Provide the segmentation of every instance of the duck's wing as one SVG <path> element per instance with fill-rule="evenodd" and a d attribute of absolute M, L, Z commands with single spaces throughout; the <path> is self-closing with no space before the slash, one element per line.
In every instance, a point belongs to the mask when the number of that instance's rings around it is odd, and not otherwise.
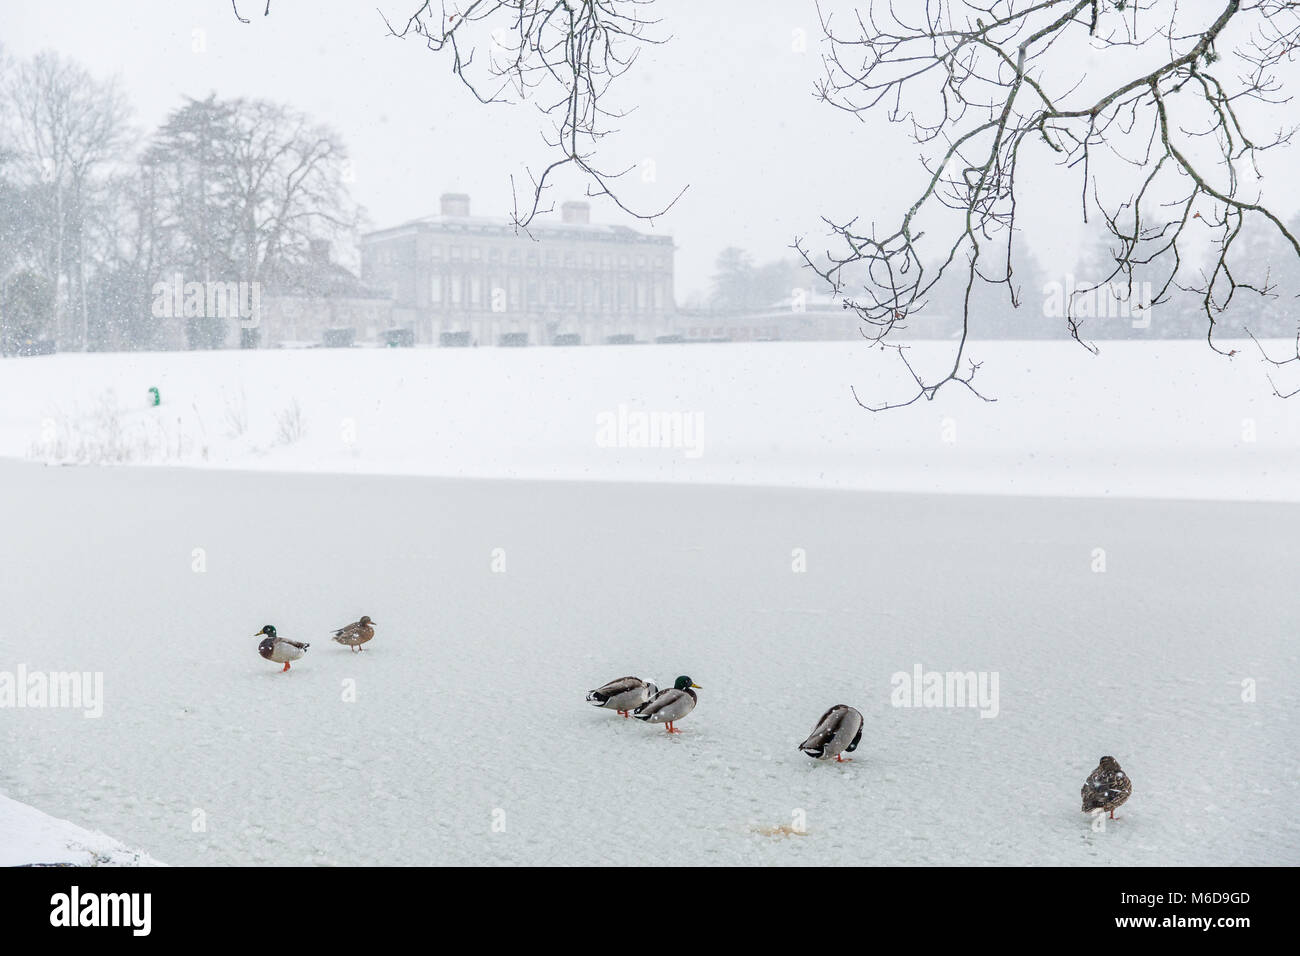
<path fill-rule="evenodd" d="M 853 712 L 857 714 L 858 724 L 858 730 L 851 743 L 846 748 L 846 752 L 852 752 L 856 750 L 861 740 L 865 722 L 860 713 L 855 711 Z"/>
<path fill-rule="evenodd" d="M 648 701 L 642 704 L 633 711 L 633 716 L 643 720 L 650 720 L 655 722 L 674 721 L 684 716 L 694 707 L 695 701 L 694 697 L 685 691 L 674 688 L 669 688 L 659 692 Z"/>
<path fill-rule="evenodd" d="M 333 635 L 335 639 L 354 639 L 360 636 L 361 632 L 362 626 L 359 622 L 355 622 L 335 631 Z"/>
<path fill-rule="evenodd" d="M 280 637 L 280 642 L 305 651 L 310 645 L 308 642 L 298 642 Z"/>
<path fill-rule="evenodd" d="M 1131 782 L 1123 771 L 1113 772 L 1104 770 L 1099 766 L 1090 774 L 1081 790 L 1082 805 L 1083 811 L 1113 806 L 1127 798 L 1131 791 Z"/>
<path fill-rule="evenodd" d="M 819 727 L 838 710 L 844 707 L 844 705 L 834 705 L 828 709 L 817 722 L 817 726 Z"/>
<path fill-rule="evenodd" d="M 1127 799 L 1131 793 L 1132 787 L 1130 779 L 1121 769 L 1108 774 L 1108 785 L 1107 794 L 1112 803 L 1117 805 Z"/>
<path fill-rule="evenodd" d="M 637 677 L 628 676 L 611 681 L 588 693 L 586 700 L 602 703 L 614 696 L 634 690 L 644 685 L 643 681 Z"/>
<path fill-rule="evenodd" d="M 827 745 L 836 733 L 842 715 L 836 713 L 840 705 L 836 705 L 823 714 L 809 737 L 799 745 L 798 749 L 805 752 L 819 756 L 824 752 Z"/>
<path fill-rule="evenodd" d="M 648 718 L 663 709 L 676 695 L 683 693 L 675 688 L 668 688 L 657 693 L 648 700 L 637 707 L 634 711 L 634 715 Z"/>

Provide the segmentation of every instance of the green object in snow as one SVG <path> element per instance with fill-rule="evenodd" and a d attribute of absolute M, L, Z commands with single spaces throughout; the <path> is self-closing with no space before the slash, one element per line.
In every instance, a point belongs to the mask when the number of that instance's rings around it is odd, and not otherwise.
<path fill-rule="evenodd" d="M 150 404 L 155 407 L 160 405 L 160 394 L 159 389 L 155 386 L 149 388 Z"/>

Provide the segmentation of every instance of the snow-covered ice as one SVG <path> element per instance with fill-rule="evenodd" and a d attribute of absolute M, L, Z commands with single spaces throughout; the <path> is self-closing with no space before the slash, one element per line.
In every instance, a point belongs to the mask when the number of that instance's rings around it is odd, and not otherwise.
<path fill-rule="evenodd" d="M 0 667 L 103 672 L 104 715 L 52 708 L 0 710 L 0 792 L 175 864 L 742 863 L 1300 864 L 1296 565 L 1300 562 L 1300 407 L 1272 397 L 1257 365 L 1202 355 L 1195 343 L 1108 343 L 1100 359 L 1064 343 L 980 343 L 991 406 L 958 393 L 879 417 L 854 406 L 847 386 L 875 395 L 886 384 L 859 344 L 53 356 L 0 363 L 0 454 L 25 461 L 0 461 Z M 679 737 L 585 704 L 587 690 L 628 673 L 669 685 L 685 673 L 704 688 Z M 915 669 L 997 674 L 999 712 L 891 706 L 891 675 Z M 597 416 L 620 407 L 701 415 L 702 455 L 597 442 Z M 857 706 L 867 723 L 853 763 L 817 764 L 795 749 L 833 703 Z M 1115 755 L 1134 781 L 1133 798 L 1098 832 L 1079 810 L 1079 787 L 1102 754 Z M 258 656 L 256 632 L 266 623 L 313 647 L 286 675 Z M 378 637 L 359 655 L 329 641 L 330 632 L 364 613 L 378 622 Z M 47 467 L 76 449 L 170 468 Z M 296 402 L 307 430 L 286 443 L 282 413 Z"/>
<path fill-rule="evenodd" d="M 30 667 L 103 670 L 104 716 L 49 710 L 6 713 L 0 737 L 0 789 L 178 864 L 691 863 L 1298 864 L 1294 567 L 1300 559 L 1300 506 L 1279 504 L 945 496 L 639 484 L 481 481 L 148 469 L 55 468 L 3 462 L 3 523 L 22 547 L 0 582 L 0 647 Z M 667 684 L 684 672 L 703 687 L 679 738 L 584 703 L 586 690 L 629 672 Z M 999 714 L 890 706 L 891 674 L 923 668 L 998 672 Z M 845 702 L 862 710 L 867 727 L 853 763 L 820 765 L 795 749 L 828 705 Z M 1133 797 L 1102 833 L 1079 811 L 1079 788 L 1102 754 L 1115 754 L 1134 781 Z M 313 647 L 286 675 L 257 656 L 255 632 L 266 622 Z M 378 621 L 378 636 L 361 655 L 328 641 L 329 631 L 365 612 Z M 764 835 L 795 820 L 805 816 L 807 835 Z M 792 549 L 805 549 L 807 572 L 792 573 Z M 1106 573 L 1091 571 L 1097 547 L 1106 549 Z M 193 549 L 204 548 L 206 572 L 193 571 Z M 1257 700 L 1242 700 L 1246 679 L 1257 681 Z"/>

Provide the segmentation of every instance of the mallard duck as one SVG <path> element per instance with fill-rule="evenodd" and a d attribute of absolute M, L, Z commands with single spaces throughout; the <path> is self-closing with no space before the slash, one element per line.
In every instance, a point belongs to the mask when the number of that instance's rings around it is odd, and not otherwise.
<path fill-rule="evenodd" d="M 645 703 L 658 693 L 658 687 L 652 682 L 648 682 L 636 677 L 628 676 L 611 681 L 589 692 L 585 699 L 598 707 L 613 709 L 626 719 L 631 709 Z"/>
<path fill-rule="evenodd" d="M 843 752 L 853 752 L 861 740 L 863 725 L 863 718 L 860 712 L 851 706 L 840 704 L 832 707 L 825 712 L 816 724 L 812 733 L 798 748 L 815 759 L 827 759 L 834 757 L 837 763 L 852 759 L 841 756 Z"/>
<path fill-rule="evenodd" d="M 363 650 L 361 645 L 374 638 L 374 625 L 369 616 L 362 616 L 358 621 L 350 624 L 334 632 L 333 640 L 341 644 L 348 646 L 355 652 Z"/>
<path fill-rule="evenodd" d="M 681 733 L 672 725 L 692 711 L 697 704 L 697 696 L 692 688 L 702 689 L 687 676 L 679 676 L 673 688 L 660 691 L 634 710 L 632 716 L 640 720 L 652 723 L 665 723 L 668 733 Z"/>
<path fill-rule="evenodd" d="M 259 653 L 263 658 L 271 661 L 284 664 L 282 672 L 290 670 L 290 661 L 300 659 L 310 645 L 293 641 L 277 636 L 275 626 L 267 625 L 253 636 L 266 635 L 257 648 Z"/>
<path fill-rule="evenodd" d="M 1081 790 L 1082 804 L 1082 812 L 1090 812 L 1098 810 L 1109 811 L 1110 819 L 1114 819 L 1114 810 L 1128 799 L 1132 791 L 1131 781 L 1112 756 L 1104 756 L 1100 758 L 1098 767 L 1090 774 Z"/>

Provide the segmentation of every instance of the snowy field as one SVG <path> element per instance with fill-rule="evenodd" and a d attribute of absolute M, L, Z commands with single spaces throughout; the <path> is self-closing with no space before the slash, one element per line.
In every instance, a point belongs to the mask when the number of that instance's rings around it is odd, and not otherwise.
<path fill-rule="evenodd" d="M 0 587 L 0 640 L 7 659 L 35 668 L 103 671 L 105 712 L 96 720 L 68 710 L 12 710 L 0 727 L 0 791 L 178 864 L 676 863 L 879 863 L 1194 864 L 1299 863 L 1295 566 L 1300 562 L 1300 507 L 1288 504 L 893 495 L 800 490 L 92 468 L 0 462 L 7 547 Z M 588 706 L 586 690 L 628 672 L 667 682 L 685 672 L 704 688 L 679 737 Z M 999 713 L 890 706 L 891 674 L 922 668 L 998 673 Z M 795 750 L 825 707 L 845 701 L 863 710 L 867 728 L 853 764 L 817 764 Z M 1101 833 L 1079 811 L 1079 787 L 1102 753 L 1116 755 L 1135 781 L 1133 798 Z M 257 656 L 255 632 L 266 622 L 313 646 L 287 675 Z M 379 622 L 379 637 L 359 656 L 326 640 L 328 631 L 364 612 Z M 806 834 L 779 835 L 802 810 Z M 792 572 L 792 549 L 805 549 L 807 572 Z M 1107 572 L 1091 571 L 1096 547 L 1107 550 Z M 1244 679 L 1257 680 L 1257 700 L 1242 702 Z M 206 572 L 193 571 L 193 548 L 205 549 Z"/>
<path fill-rule="evenodd" d="M 0 456 L 76 462 L 122 461 L 263 470 L 583 480 L 683 481 L 902 491 L 1300 501 L 1300 405 L 1273 397 L 1253 343 L 1229 362 L 1198 342 L 1111 342 L 1095 358 L 1074 342 L 977 342 L 968 354 L 985 362 L 977 381 L 997 403 L 984 404 L 959 387 L 888 415 L 873 415 L 854 404 L 849 386 L 871 401 L 909 396 L 898 359 L 850 342 L 507 349 L 325 350 L 58 356 L 0 362 Z M 637 416 L 678 416 L 675 448 L 637 448 Z M 952 343 L 927 342 L 910 353 L 919 368 L 951 363 Z M 149 407 L 149 387 L 158 387 L 163 404 Z M 1276 375 L 1280 388 L 1298 387 L 1283 371 Z"/>
<path fill-rule="evenodd" d="M 1197 343 L 1108 343 L 1099 359 L 1065 343 L 977 343 L 991 406 L 958 392 L 882 417 L 858 409 L 848 393 L 902 395 L 895 368 L 852 343 L 500 350 L 393 350 L 61 356 L 0 362 L 0 547 L 0 677 L 17 669 L 103 673 L 103 716 L 56 708 L 0 709 L 0 833 L 30 833 L 0 861 L 54 862 L 53 852 L 132 863 L 134 854 L 16 804 L 17 800 L 173 864 L 683 863 L 1300 864 L 1300 656 L 1294 630 L 1300 617 L 1300 406 L 1273 398 L 1257 361 L 1216 359 Z M 684 673 L 704 688 L 679 737 L 586 705 L 585 691 L 627 673 L 669 684 Z M 891 676 L 916 669 L 997 675 L 997 716 L 986 719 L 970 708 L 893 707 Z M 854 763 L 818 764 L 796 750 L 826 707 L 848 702 L 866 715 Z M 1114 754 L 1134 781 L 1134 797 L 1099 831 L 1079 811 L 1079 788 L 1102 754 Z M 632 412 L 689 414 L 675 448 L 640 448 L 625 426 Z M 257 656 L 255 631 L 268 623 L 313 647 L 287 674 Z M 328 632 L 367 613 L 380 627 L 363 655 L 330 643 Z M 47 467 L 112 461 L 159 468 Z"/>

